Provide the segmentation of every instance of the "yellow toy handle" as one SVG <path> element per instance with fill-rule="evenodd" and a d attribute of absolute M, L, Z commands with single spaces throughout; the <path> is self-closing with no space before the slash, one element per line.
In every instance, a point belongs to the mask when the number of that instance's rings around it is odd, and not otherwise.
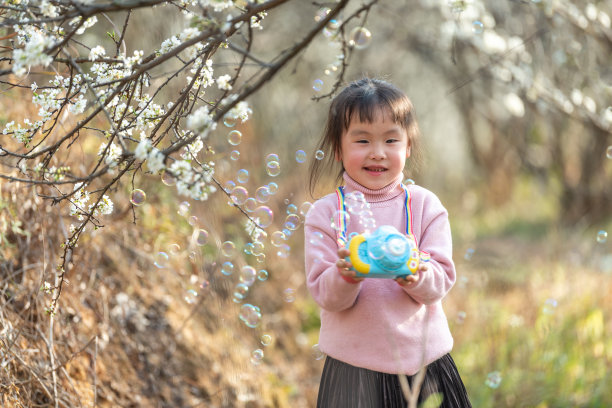
<path fill-rule="evenodd" d="M 366 240 L 364 235 L 357 235 L 352 238 L 349 243 L 349 249 L 350 253 L 349 257 L 352 265 L 354 269 L 363 274 L 368 274 L 370 271 L 370 265 L 362 261 L 359 257 L 359 246 Z"/>

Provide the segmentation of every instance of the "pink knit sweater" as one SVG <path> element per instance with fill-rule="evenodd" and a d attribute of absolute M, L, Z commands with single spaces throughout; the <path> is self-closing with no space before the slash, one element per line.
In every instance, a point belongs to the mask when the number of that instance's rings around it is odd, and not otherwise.
<path fill-rule="evenodd" d="M 429 270 L 421 275 L 418 283 L 409 288 L 400 286 L 394 280 L 367 278 L 357 284 L 344 281 L 335 266 L 338 247 L 336 233 L 330 221 L 338 208 L 336 193 L 330 194 L 317 201 L 307 215 L 305 223 L 305 260 L 308 290 L 321 309 L 320 349 L 329 356 L 355 366 L 387 373 L 415 374 L 423 364 L 427 364 L 450 352 L 453 342 L 441 301 L 455 283 L 456 273 L 452 257 L 451 233 L 446 210 L 434 193 L 415 185 L 409 185 L 413 230 L 420 249 L 430 254 Z M 391 225 L 402 231 L 407 231 L 404 212 L 405 194 L 400 184 L 401 179 L 380 190 L 368 190 L 344 173 L 345 193 L 358 190 L 364 193 L 376 221 L 376 226 Z M 353 232 L 361 233 L 358 222 L 351 220 L 348 225 L 347 235 Z"/>

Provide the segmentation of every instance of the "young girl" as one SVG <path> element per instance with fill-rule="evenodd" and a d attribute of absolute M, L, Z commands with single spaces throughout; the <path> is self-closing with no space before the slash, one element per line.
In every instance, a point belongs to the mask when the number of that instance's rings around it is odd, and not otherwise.
<path fill-rule="evenodd" d="M 307 215 L 305 225 L 305 259 L 308 289 L 321 309 L 320 349 L 327 355 L 320 384 L 317 406 L 334 408 L 349 407 L 407 407 L 409 398 L 406 383 L 420 391 L 418 404 L 437 392 L 442 398 L 441 407 L 456 408 L 471 407 L 464 385 L 450 354 L 453 342 L 441 301 L 455 283 L 456 274 L 452 256 L 451 233 L 446 210 L 433 193 L 421 187 L 402 184 L 404 164 L 417 147 L 419 133 L 411 102 L 403 92 L 387 82 L 366 78 L 351 83 L 334 98 L 330 107 L 326 128 L 319 145 L 327 154 L 328 162 L 313 160 L 310 169 L 310 188 L 312 193 L 326 165 L 342 165 L 337 180 L 344 179 L 341 188 L 317 201 Z M 430 257 L 429 262 L 420 262 L 417 272 L 402 279 L 358 278 L 345 258 L 350 254 L 344 247 L 350 233 L 364 233 L 364 228 L 355 213 L 337 220 L 338 211 L 346 209 L 346 198 L 356 193 L 365 198 L 376 226 L 390 225 L 413 236 L 422 254 Z M 424 369 L 424 378 L 415 374 Z"/>

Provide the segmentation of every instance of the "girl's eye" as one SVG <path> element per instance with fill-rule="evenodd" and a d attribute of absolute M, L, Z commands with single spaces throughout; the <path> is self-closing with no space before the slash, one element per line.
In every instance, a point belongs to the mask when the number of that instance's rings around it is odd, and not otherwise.
<path fill-rule="evenodd" d="M 355 142 L 360 143 L 368 143 L 368 141 L 364 139 L 360 139 L 362 140 L 358 140 Z"/>
<path fill-rule="evenodd" d="M 397 139 L 389 139 L 385 142 L 390 143 L 394 143 L 398 141 Z"/>

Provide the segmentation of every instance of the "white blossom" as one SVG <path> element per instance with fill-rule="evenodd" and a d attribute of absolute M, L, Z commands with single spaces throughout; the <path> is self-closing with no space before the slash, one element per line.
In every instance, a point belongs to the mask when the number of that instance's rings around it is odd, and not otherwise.
<path fill-rule="evenodd" d="M 154 173 L 158 173 L 165 168 L 164 161 L 165 157 L 163 153 L 157 149 L 158 148 L 153 147 L 150 152 L 148 156 L 146 161 L 148 169 Z"/>
<path fill-rule="evenodd" d="M 231 79 L 231 75 L 226 74 L 217 78 L 216 82 L 219 89 L 224 90 L 230 90 L 232 89 L 232 85 L 230 83 Z"/>
<path fill-rule="evenodd" d="M 90 50 L 89 57 L 88 57 L 90 61 L 93 61 L 100 57 L 105 55 L 106 53 L 105 49 L 101 45 L 97 45 Z"/>
<path fill-rule="evenodd" d="M 134 151 L 134 156 L 139 160 L 145 160 L 147 159 L 148 155 L 152 148 L 153 147 L 151 141 L 144 136 L 143 136 L 140 142 Z"/>
<path fill-rule="evenodd" d="M 199 108 L 187 117 L 186 123 L 186 127 L 191 130 L 196 131 L 201 131 L 209 127 L 214 123 L 211 115 L 207 106 L 200 106 Z"/>
<path fill-rule="evenodd" d="M 524 104 L 522 100 L 519 96 L 514 93 L 510 93 L 505 96 L 503 101 L 505 106 L 508 110 L 513 116 L 520 117 L 524 116 L 525 111 Z"/>
<path fill-rule="evenodd" d="M 13 59 L 14 61 L 12 70 L 17 75 L 22 76 L 33 66 L 40 65 L 47 66 L 54 60 L 51 56 L 45 53 L 45 51 L 51 48 L 55 43 L 55 39 L 51 36 L 47 36 L 40 32 L 35 30 L 28 30 L 25 34 L 28 38 L 23 48 L 16 48 L 13 52 Z"/>

